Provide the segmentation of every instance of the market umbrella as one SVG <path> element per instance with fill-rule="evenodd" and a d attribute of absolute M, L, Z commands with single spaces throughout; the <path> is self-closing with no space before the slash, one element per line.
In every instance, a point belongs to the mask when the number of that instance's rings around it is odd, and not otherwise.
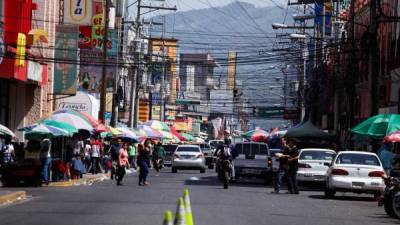
<path fill-rule="evenodd" d="M 379 114 L 369 118 L 351 129 L 352 132 L 358 134 L 372 137 L 377 138 L 382 138 L 386 135 L 394 132 L 400 130 L 400 114 Z"/>
<path fill-rule="evenodd" d="M 134 140 L 138 142 L 140 141 L 141 137 L 127 127 L 117 127 L 116 129 L 121 133 L 116 136 L 126 139 Z"/>
<path fill-rule="evenodd" d="M 148 138 L 153 139 L 162 138 L 163 136 L 160 132 L 156 130 L 151 128 L 151 127 L 144 125 L 139 125 L 136 131 L 139 136 L 143 138 Z"/>
<path fill-rule="evenodd" d="M 396 132 L 391 133 L 384 137 L 384 142 L 400 142 L 400 130 L 398 131 L 394 131 Z"/>
<path fill-rule="evenodd" d="M 163 131 L 169 131 L 170 129 L 168 125 L 168 124 L 165 123 L 157 120 L 150 120 L 144 123 L 144 125 L 146 125 L 156 130 Z"/>
<path fill-rule="evenodd" d="M 172 133 L 164 131 L 158 131 L 162 134 L 162 138 L 165 139 L 174 139 L 174 135 Z"/>
<path fill-rule="evenodd" d="M 51 115 L 48 118 L 48 119 L 57 121 L 67 123 L 75 127 L 76 129 L 81 130 L 85 130 L 90 132 L 94 131 L 94 129 L 93 125 L 89 122 L 87 118 L 80 113 L 76 111 L 67 109 L 63 109 L 55 112 Z"/>
<path fill-rule="evenodd" d="M 175 136 L 178 138 L 179 138 L 180 141 L 185 141 L 185 138 L 178 132 L 174 126 L 171 126 L 170 128 L 170 132 Z"/>
<path fill-rule="evenodd" d="M 88 121 L 89 121 L 94 128 L 96 132 L 100 133 L 109 131 L 107 126 L 106 126 L 91 116 L 86 113 L 82 112 L 78 112 Z"/>
<path fill-rule="evenodd" d="M 246 138 L 246 139 L 250 139 L 250 140 L 258 142 L 258 141 L 262 142 L 268 139 L 268 138 L 270 134 L 266 131 L 259 128 L 254 129 L 256 130 L 252 130 L 245 133 L 242 136 Z"/>
<path fill-rule="evenodd" d="M 182 133 L 184 132 L 180 133 L 181 136 L 185 138 L 186 141 L 193 141 L 195 138 L 191 135 L 187 133 Z"/>
<path fill-rule="evenodd" d="M 10 129 L 5 126 L 0 124 L 0 136 L 6 136 L 13 137 L 13 138 L 17 136 L 10 130 Z"/>
<path fill-rule="evenodd" d="M 55 137 L 70 136 L 72 135 L 72 133 L 66 130 L 52 126 L 44 124 L 35 124 L 30 126 L 18 129 L 18 130 L 23 131 L 25 131 L 25 136 L 28 140 L 35 139 L 41 139 L 47 137 L 51 138 Z"/>
<path fill-rule="evenodd" d="M 49 126 L 50 126 L 64 130 L 70 133 L 71 134 L 78 133 L 78 129 L 71 125 L 67 123 L 57 121 L 53 120 L 44 120 L 40 123 Z"/>

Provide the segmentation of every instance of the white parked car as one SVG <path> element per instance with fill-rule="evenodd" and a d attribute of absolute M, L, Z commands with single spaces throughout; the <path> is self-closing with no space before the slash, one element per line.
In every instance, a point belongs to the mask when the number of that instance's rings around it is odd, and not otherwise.
<path fill-rule="evenodd" d="M 203 153 L 198 145 L 179 145 L 175 151 L 173 155 L 172 164 L 172 172 L 176 174 L 178 170 L 200 170 L 201 173 L 205 173 L 206 166 L 205 163 L 205 158 Z"/>
<path fill-rule="evenodd" d="M 351 151 L 344 151 L 338 153 L 332 162 L 327 173 L 325 192 L 325 196 L 328 198 L 333 198 L 336 192 L 372 193 L 376 197 L 380 196 L 385 189 L 385 185 L 382 178 L 385 174 L 384 170 L 380 161 L 376 154 L 367 152 Z"/>
<path fill-rule="evenodd" d="M 318 149 L 310 148 L 308 149 L 302 149 L 299 154 L 299 168 L 297 174 L 297 180 L 300 182 L 325 182 L 326 178 L 326 174 L 329 168 L 330 167 L 324 164 L 331 163 L 336 153 L 334 150 L 326 149 Z"/>

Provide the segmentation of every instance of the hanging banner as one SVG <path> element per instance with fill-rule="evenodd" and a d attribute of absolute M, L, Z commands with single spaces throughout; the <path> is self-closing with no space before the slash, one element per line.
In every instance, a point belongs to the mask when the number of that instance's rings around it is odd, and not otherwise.
<path fill-rule="evenodd" d="M 227 79 L 227 89 L 230 90 L 234 90 L 236 87 L 236 69 L 237 53 L 233 51 L 229 51 L 228 56 L 228 66 L 227 71 L 228 74 Z"/>
<path fill-rule="evenodd" d="M 64 3 L 64 24 L 86 25 L 91 25 L 92 21 L 92 4 L 93 0 L 65 0 Z"/>
<path fill-rule="evenodd" d="M 323 13 L 324 7 L 323 3 L 319 2 L 316 2 L 315 5 L 315 21 L 314 21 L 317 31 L 318 32 L 322 34 L 323 20 Z"/>
<path fill-rule="evenodd" d="M 87 91 L 93 93 L 99 93 L 101 92 L 101 88 L 103 84 L 102 75 L 102 66 L 100 65 L 82 65 L 81 67 L 80 65 L 79 82 L 79 88 Z M 106 69 L 106 79 L 105 83 L 107 92 L 113 92 L 113 88 L 114 80 L 116 76 L 116 67 L 114 66 L 108 66 Z"/>
<path fill-rule="evenodd" d="M 333 9 L 332 2 L 326 2 L 325 4 L 324 2 L 325 19 L 325 34 L 326 36 L 330 36 L 332 32 L 332 17 Z"/>
<path fill-rule="evenodd" d="M 79 30 L 78 26 L 70 25 L 56 25 L 55 46 L 55 55 L 54 78 L 54 94 L 63 95 L 75 95 L 77 90 L 77 76 L 78 42 L 78 38 Z"/>

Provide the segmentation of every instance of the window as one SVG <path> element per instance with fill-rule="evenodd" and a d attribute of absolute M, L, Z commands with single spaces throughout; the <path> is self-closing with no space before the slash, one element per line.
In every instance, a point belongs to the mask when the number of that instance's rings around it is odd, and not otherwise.
<path fill-rule="evenodd" d="M 335 153 L 328 151 L 303 151 L 300 156 L 300 159 L 303 160 L 321 160 L 332 161 L 333 157 L 334 157 Z"/>
<path fill-rule="evenodd" d="M 197 147 L 178 147 L 177 150 L 177 152 L 200 152 L 200 149 Z"/>
<path fill-rule="evenodd" d="M 340 154 L 336 160 L 336 164 L 350 164 L 365 165 L 376 166 L 380 166 L 380 163 L 376 156 L 372 155 L 362 154 Z"/>
<path fill-rule="evenodd" d="M 187 65 L 186 70 L 186 91 L 194 91 L 195 89 L 194 81 L 195 77 L 195 66 L 193 65 Z"/>

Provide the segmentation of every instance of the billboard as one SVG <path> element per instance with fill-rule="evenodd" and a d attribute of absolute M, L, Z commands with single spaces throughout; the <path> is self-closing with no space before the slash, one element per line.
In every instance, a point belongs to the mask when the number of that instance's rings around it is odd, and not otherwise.
<path fill-rule="evenodd" d="M 229 90 L 233 90 L 236 86 L 236 67 L 237 53 L 233 51 L 229 51 L 228 56 L 228 66 L 227 85 L 227 89 Z"/>
<path fill-rule="evenodd" d="M 86 25 L 90 25 L 92 22 L 92 4 L 93 0 L 65 0 L 64 3 L 64 22 L 65 24 Z"/>
<path fill-rule="evenodd" d="M 78 85 L 80 89 L 86 90 L 91 93 L 99 93 L 101 92 L 101 88 L 103 84 L 102 76 L 103 68 L 101 65 L 82 65 L 80 66 L 79 77 L 79 81 Z M 113 91 L 114 81 L 116 74 L 116 70 L 117 70 L 116 66 L 107 66 L 106 69 L 106 79 L 105 83 L 107 92 L 111 92 Z"/>
<path fill-rule="evenodd" d="M 77 90 L 77 76 L 78 40 L 78 36 L 79 30 L 78 26 L 72 25 L 56 25 L 55 46 L 55 55 L 54 78 L 54 94 L 65 95 L 75 95 Z"/>

